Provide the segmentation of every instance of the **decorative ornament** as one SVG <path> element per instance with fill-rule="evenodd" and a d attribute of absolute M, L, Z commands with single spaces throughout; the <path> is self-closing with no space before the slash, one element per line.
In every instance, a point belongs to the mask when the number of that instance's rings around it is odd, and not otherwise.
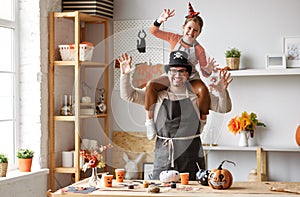
<path fill-rule="evenodd" d="M 297 145 L 300 146 L 300 125 L 299 125 L 296 130 L 295 138 L 296 140 Z"/>
<path fill-rule="evenodd" d="M 160 192 L 160 188 L 157 186 L 152 186 L 147 189 L 148 193 L 159 193 Z"/>
<path fill-rule="evenodd" d="M 211 188 L 216 189 L 229 189 L 231 186 L 233 182 L 233 177 L 229 170 L 225 169 L 222 168 L 223 163 L 226 162 L 232 163 L 235 167 L 235 163 L 231 161 L 227 160 L 223 160 L 225 161 L 222 161 L 218 168 L 216 169 L 211 170 L 210 175 L 209 173 L 208 183 Z"/>
<path fill-rule="evenodd" d="M 184 18 L 191 18 L 200 14 L 200 12 L 195 12 L 190 2 L 189 1 L 188 7 L 189 11 L 187 16 Z"/>
<path fill-rule="evenodd" d="M 72 96 L 70 95 L 64 95 L 64 104 L 61 109 L 60 111 L 60 115 L 65 116 L 70 116 L 74 115 L 73 111 L 73 107 Z"/>
<path fill-rule="evenodd" d="M 138 179 L 139 174 L 138 173 L 138 167 L 140 162 L 144 156 L 145 154 L 145 152 L 140 153 L 135 159 L 131 160 L 126 152 L 123 152 L 123 158 L 125 162 L 126 162 L 124 167 L 126 172 L 125 175 L 125 179 L 127 180 Z"/>
<path fill-rule="evenodd" d="M 138 38 L 141 40 L 137 40 L 137 49 L 139 52 L 140 53 L 145 53 L 146 51 L 146 41 L 145 39 L 147 35 L 144 29 L 140 30 L 139 30 L 138 34 Z"/>
<path fill-rule="evenodd" d="M 196 179 L 201 185 L 208 186 L 208 178 L 211 171 L 212 170 L 208 170 L 200 169 L 196 174 Z"/>
<path fill-rule="evenodd" d="M 162 171 L 159 176 L 160 181 L 165 183 L 172 182 L 178 182 L 180 178 L 179 172 L 175 170 L 164 170 L 166 171 Z"/>
<path fill-rule="evenodd" d="M 105 94 L 105 90 L 106 89 L 102 88 L 98 91 L 100 91 L 100 96 L 99 100 L 101 100 L 97 103 L 96 110 L 98 114 L 103 113 L 105 113 L 107 108 L 106 109 L 105 99 L 104 92 Z"/>
<path fill-rule="evenodd" d="M 196 163 L 199 170 L 196 174 L 196 179 L 198 182 L 199 183 L 205 186 L 208 186 L 208 178 L 211 171 L 212 170 L 207 170 L 201 169 L 197 161 Z"/>

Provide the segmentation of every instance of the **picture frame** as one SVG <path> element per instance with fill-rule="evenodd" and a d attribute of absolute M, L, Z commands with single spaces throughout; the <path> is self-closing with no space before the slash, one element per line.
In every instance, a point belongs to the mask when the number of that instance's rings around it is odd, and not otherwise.
<path fill-rule="evenodd" d="M 144 163 L 143 166 L 143 180 L 151 180 L 152 178 L 152 174 L 154 166 L 154 164 L 152 163 Z"/>
<path fill-rule="evenodd" d="M 286 69 L 286 58 L 285 54 L 266 54 L 265 60 L 266 62 L 266 69 Z"/>
<path fill-rule="evenodd" d="M 300 36 L 290 36 L 288 37 L 283 37 L 283 53 L 285 54 L 287 63 L 286 67 L 291 68 L 300 68 Z"/>

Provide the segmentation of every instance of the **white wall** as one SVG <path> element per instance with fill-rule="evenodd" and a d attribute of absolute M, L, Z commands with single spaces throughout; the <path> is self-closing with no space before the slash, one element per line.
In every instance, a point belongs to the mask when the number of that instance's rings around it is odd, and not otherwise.
<path fill-rule="evenodd" d="M 299 22 L 300 14 L 298 10 L 300 6 L 300 1 L 296 0 L 228 0 L 224 1 L 218 0 L 191 0 L 194 10 L 200 11 L 205 23 L 202 33 L 198 40 L 206 49 L 209 55 L 215 57 L 218 63 L 224 67 L 225 63 L 224 51 L 230 47 L 237 47 L 242 50 L 241 68 L 265 68 L 265 53 L 272 53 L 278 54 L 282 52 L 282 36 L 300 36 L 300 29 Z M 231 112 L 225 115 L 212 115 L 217 118 L 209 117 L 215 120 L 208 127 L 217 127 L 218 145 L 237 145 L 239 136 L 235 136 L 228 131 L 227 124 L 230 118 L 239 114 L 243 111 L 256 112 L 259 118 L 267 124 L 267 128 L 259 128 L 256 133 L 259 145 L 275 146 L 296 147 L 295 138 L 295 131 L 300 122 L 299 113 L 300 105 L 299 101 L 300 95 L 300 76 L 270 76 L 248 77 L 235 77 L 229 88 L 233 104 L 233 108 Z M 176 15 L 165 23 L 165 27 L 171 31 L 181 33 L 181 26 L 187 13 L 187 7 L 188 1 L 176 0 L 169 1 L 151 0 L 114 0 L 114 20 L 141 20 L 156 19 L 164 8 L 175 9 Z M 144 111 L 142 107 L 133 104 L 129 104 L 120 99 L 119 91 L 115 89 L 112 93 L 112 109 L 114 120 L 113 130 L 136 131 L 144 131 Z M 299 153 L 271 153 L 268 157 L 269 179 L 279 181 L 300 181 L 299 173 L 295 173 L 300 160 Z M 215 168 L 221 160 L 229 158 L 239 163 L 233 171 L 236 180 L 246 180 L 249 170 L 255 167 L 254 156 L 242 156 L 235 153 L 218 154 L 211 154 L 211 164 L 207 168 Z M 286 161 L 290 161 L 286 166 Z"/>

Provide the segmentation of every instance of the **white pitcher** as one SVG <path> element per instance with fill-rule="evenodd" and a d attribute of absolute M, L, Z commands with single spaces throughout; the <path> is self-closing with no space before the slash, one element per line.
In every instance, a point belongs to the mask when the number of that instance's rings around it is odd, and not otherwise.
<path fill-rule="evenodd" d="M 248 145 L 248 141 L 249 135 L 247 131 L 240 131 L 240 133 L 239 146 L 243 147 L 247 147 Z"/>

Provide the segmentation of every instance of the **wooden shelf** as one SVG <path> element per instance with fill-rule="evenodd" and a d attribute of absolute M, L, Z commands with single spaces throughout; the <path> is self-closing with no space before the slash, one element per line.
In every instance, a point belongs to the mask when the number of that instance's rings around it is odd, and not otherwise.
<path fill-rule="evenodd" d="M 106 90 L 104 94 L 106 107 L 109 108 L 108 102 L 109 100 L 109 82 L 108 49 L 108 40 L 107 42 L 109 26 L 108 19 L 97 16 L 93 16 L 76 11 L 74 12 L 51 12 L 49 15 L 49 134 L 49 153 L 50 157 L 49 168 L 50 187 L 53 191 L 55 188 L 55 173 L 73 173 L 75 182 L 80 181 L 80 163 L 81 133 L 84 127 L 81 127 L 87 122 L 83 119 L 99 118 L 103 118 L 103 130 L 107 137 L 109 132 L 108 113 L 102 114 L 86 115 L 80 114 L 82 105 L 80 104 L 80 100 L 82 93 L 82 84 L 85 80 L 85 69 L 90 67 L 103 69 L 103 88 Z M 73 100 L 74 106 L 74 116 L 60 116 L 55 115 L 56 109 L 55 94 L 60 91 L 60 82 L 55 83 L 55 70 L 63 67 L 68 68 L 73 68 L 72 73 L 74 80 L 74 95 Z M 74 122 L 74 148 L 74 167 L 68 168 L 60 167 L 56 166 L 56 155 L 62 150 L 56 150 L 60 140 L 58 131 L 57 133 L 55 128 L 59 126 L 61 127 L 66 124 L 55 125 L 56 121 L 67 122 Z M 79 47 L 81 42 L 87 40 L 86 36 L 88 32 L 88 24 L 92 24 L 100 24 L 100 28 L 104 30 L 104 34 L 100 34 L 101 38 L 99 39 L 103 39 L 105 44 L 103 47 L 104 54 L 104 58 L 103 62 L 85 61 L 79 61 L 80 57 L 80 52 Z M 65 28 L 57 28 L 59 22 L 64 22 L 71 19 L 74 23 L 68 23 L 73 26 L 73 35 L 69 35 L 74 37 L 74 47 L 78 50 L 74 50 L 74 61 L 59 61 L 57 55 L 57 47 L 60 43 L 56 37 L 59 30 L 61 34 L 70 34 L 70 31 L 65 31 Z M 91 106 L 93 104 L 88 104 L 87 106 Z M 108 108 L 106 112 L 110 112 Z"/>
<path fill-rule="evenodd" d="M 102 67 L 104 68 L 108 66 L 107 64 L 99 62 L 84 61 L 80 61 L 79 65 L 81 66 L 90 67 Z M 75 66 L 77 64 L 76 61 L 54 61 L 54 66 Z"/>
<path fill-rule="evenodd" d="M 59 18 L 68 18 L 72 20 L 74 20 L 74 18 L 78 16 L 79 20 L 83 22 L 96 23 L 104 23 L 108 20 L 104 18 L 99 16 L 94 16 L 80 12 L 76 11 L 74 12 L 56 12 L 54 13 L 54 17 Z"/>
<path fill-rule="evenodd" d="M 258 146 L 248 147 L 230 146 L 203 146 L 203 148 L 206 153 L 206 158 L 210 151 L 246 151 L 255 152 L 256 154 L 256 162 L 257 166 L 256 166 L 258 174 L 257 179 L 257 181 L 262 181 L 262 175 L 266 175 L 267 173 L 267 152 L 296 152 L 300 153 L 300 147 L 295 146 L 291 147 L 284 147 L 264 146 Z"/>
<path fill-rule="evenodd" d="M 266 146 L 262 146 L 263 151 L 274 152 L 300 152 L 300 147 L 282 147 Z"/>
<path fill-rule="evenodd" d="M 256 151 L 258 147 L 259 148 L 262 148 L 263 151 L 267 151 L 272 152 L 272 151 L 276 152 L 300 152 L 300 147 L 294 146 L 288 147 L 284 147 L 266 146 L 256 146 L 248 147 L 230 146 L 203 146 L 203 149 L 206 151 L 212 150 L 217 151 Z"/>
<path fill-rule="evenodd" d="M 61 167 L 56 167 L 55 170 L 56 173 L 75 173 L 75 168 L 71 168 Z"/>
<path fill-rule="evenodd" d="M 254 76 L 278 76 L 283 75 L 281 76 L 288 75 L 300 75 L 300 68 L 287 68 L 285 69 L 248 69 L 234 70 L 230 70 L 231 76 L 235 77 Z"/>
<path fill-rule="evenodd" d="M 215 151 L 256 151 L 257 149 L 257 147 L 246 147 L 230 146 L 203 146 L 203 149 L 206 151 L 212 150 Z"/>
<path fill-rule="evenodd" d="M 54 120 L 57 121 L 75 121 L 75 116 L 54 116 Z M 97 114 L 93 115 L 80 115 L 79 117 L 80 119 L 95 118 L 105 118 L 109 115 L 105 114 Z"/>

